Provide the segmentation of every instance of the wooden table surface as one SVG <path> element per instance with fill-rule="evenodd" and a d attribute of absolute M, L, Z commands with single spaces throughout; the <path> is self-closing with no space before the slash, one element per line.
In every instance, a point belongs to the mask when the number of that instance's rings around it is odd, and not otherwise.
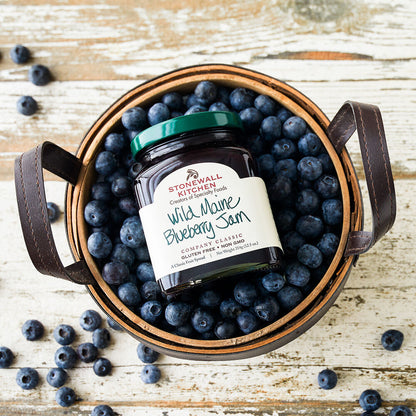
<path fill-rule="evenodd" d="M 112 1 L 108 0 L 0 0 L 0 242 L 0 345 L 9 346 L 17 355 L 11 369 L 0 370 L 0 415 L 89 415 L 95 405 L 106 402 L 120 415 L 200 416 L 217 415 L 359 415 L 358 396 L 367 388 L 378 389 L 384 401 L 383 407 L 376 413 L 387 415 L 393 405 L 406 404 L 416 412 L 416 294 L 414 197 L 416 188 L 416 2 L 409 0 L 376 1 L 318 0 L 243 0 L 239 1 L 207 0 Z M 145 80 L 182 66 L 209 62 L 231 63 L 260 71 L 289 83 L 317 103 L 331 119 L 346 99 L 377 104 L 382 110 L 396 185 L 398 212 L 395 227 L 372 251 L 361 256 L 337 302 L 314 327 L 285 347 L 260 357 L 230 362 L 193 362 L 162 356 L 158 362 L 162 372 L 161 381 L 155 385 L 144 385 L 138 376 L 143 366 L 136 356 L 136 341 L 126 334 L 112 331 L 113 341 L 105 353 L 114 365 L 112 376 L 104 378 L 95 377 L 90 365 L 82 364 L 71 370 L 68 385 L 74 388 L 81 400 L 68 409 L 60 408 L 54 401 L 55 390 L 44 381 L 48 370 L 54 366 L 53 356 L 57 346 L 52 336 L 53 329 L 60 323 L 72 324 L 78 333 L 76 343 L 90 341 L 90 334 L 80 330 L 78 319 L 83 310 L 97 307 L 83 287 L 39 274 L 31 264 L 24 245 L 17 214 L 12 171 L 13 159 L 47 138 L 73 152 L 95 118 L 123 93 Z M 18 367 L 31 366 L 39 370 L 42 382 L 34 391 L 24 391 L 16 385 L 15 377 Z M 27 71 L 32 63 L 45 64 L 52 70 L 55 81 L 44 87 L 36 87 L 27 81 Z M 19 328 L 29 317 L 42 320 L 47 333 L 41 341 L 29 342 L 23 339 Z M 405 335 L 402 350 L 395 352 L 384 351 L 380 343 L 381 333 L 390 328 L 400 329 Z M 16 112 L 16 101 L 20 95 L 32 95 L 40 103 L 40 111 L 30 118 Z M 335 389 L 327 391 L 317 388 L 317 373 L 325 368 L 335 369 L 340 379 Z M 30 48 L 33 57 L 29 64 L 17 65 L 10 60 L 9 48 L 20 42 Z M 66 265 L 71 261 L 62 218 L 53 229 Z M 65 183 L 50 180 L 47 184 L 47 198 L 63 206 Z M 351 142 L 349 149 L 360 176 L 358 145 Z"/>

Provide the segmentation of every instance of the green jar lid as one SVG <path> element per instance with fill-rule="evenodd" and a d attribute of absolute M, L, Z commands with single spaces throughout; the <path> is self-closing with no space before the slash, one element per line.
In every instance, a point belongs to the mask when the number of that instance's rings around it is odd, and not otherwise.
<path fill-rule="evenodd" d="M 130 145 L 134 159 L 137 153 L 144 148 L 169 137 L 188 132 L 198 130 L 216 127 L 226 127 L 244 129 L 241 120 L 238 114 L 233 112 L 213 111 L 212 112 L 206 111 L 177 117 L 154 125 L 140 132 L 133 140 Z"/>

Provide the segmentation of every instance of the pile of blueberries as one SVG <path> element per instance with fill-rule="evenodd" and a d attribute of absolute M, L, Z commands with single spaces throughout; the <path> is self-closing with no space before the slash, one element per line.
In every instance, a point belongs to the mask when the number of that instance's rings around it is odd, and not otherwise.
<path fill-rule="evenodd" d="M 185 337 L 205 339 L 225 339 L 250 333 L 269 324 L 285 314 L 301 302 L 322 278 L 338 247 L 343 215 L 340 187 L 332 161 L 317 135 L 313 133 L 303 119 L 294 115 L 271 98 L 244 88 L 229 89 L 209 81 L 201 81 L 189 95 L 184 96 L 176 92 L 167 93 L 149 108 L 134 107 L 125 111 L 121 119 L 121 124 L 105 137 L 102 150 L 95 160 L 96 179 L 91 189 L 91 197 L 84 210 L 85 221 L 89 224 L 88 250 L 96 260 L 103 277 L 124 304 L 146 321 L 165 330 Z M 257 163 L 259 174 L 265 181 L 276 224 L 285 253 L 286 267 L 284 273 L 250 273 L 235 279 L 231 278 L 175 296 L 166 296 L 160 291 L 153 272 L 132 188 L 132 182 L 137 173 L 137 166 L 130 152 L 130 142 L 143 129 L 171 118 L 202 111 L 233 111 L 239 114 L 245 130 L 239 142 L 251 152 Z"/>

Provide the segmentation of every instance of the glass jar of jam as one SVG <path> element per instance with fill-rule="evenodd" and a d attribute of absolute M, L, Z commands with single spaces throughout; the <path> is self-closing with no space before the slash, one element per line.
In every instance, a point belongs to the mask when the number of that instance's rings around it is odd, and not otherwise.
<path fill-rule="evenodd" d="M 281 269 L 283 265 L 283 253 L 274 221 L 264 181 L 256 175 L 255 163 L 249 151 L 237 144 L 237 136 L 242 133 L 242 124 L 238 114 L 230 112 L 201 112 L 175 118 L 155 125 L 139 133 L 131 143 L 131 150 L 139 168 L 134 183 L 134 190 L 155 276 L 163 291 L 169 294 L 218 278 L 255 270 Z"/>

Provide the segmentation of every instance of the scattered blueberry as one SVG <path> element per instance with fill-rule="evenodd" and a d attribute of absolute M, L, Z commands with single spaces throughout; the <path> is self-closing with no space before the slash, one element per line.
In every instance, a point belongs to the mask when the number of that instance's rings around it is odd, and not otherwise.
<path fill-rule="evenodd" d="M 385 331 L 381 337 L 381 341 L 382 345 L 386 350 L 391 351 L 396 351 L 400 349 L 402 345 L 404 337 L 403 333 L 397 330 L 393 329 Z"/>
<path fill-rule="evenodd" d="M 13 47 L 10 51 L 10 56 L 13 62 L 17 64 L 23 64 L 27 62 L 29 60 L 30 56 L 30 52 L 28 48 L 20 44 L 18 44 Z"/>
<path fill-rule="evenodd" d="M 64 324 L 60 324 L 54 329 L 53 334 L 54 337 L 56 341 L 57 342 L 62 345 L 68 345 L 72 343 L 74 341 L 75 337 L 75 332 L 72 326 Z"/>
<path fill-rule="evenodd" d="M 39 381 L 39 377 L 38 372 L 34 369 L 29 367 L 26 367 L 19 369 L 16 376 L 16 381 L 17 383 L 22 389 L 27 390 L 33 389 L 38 385 Z"/>
<path fill-rule="evenodd" d="M 34 341 L 39 339 L 43 336 L 44 330 L 44 328 L 41 322 L 37 320 L 28 320 L 23 324 L 22 329 L 22 333 L 25 338 L 30 341 Z"/>
<path fill-rule="evenodd" d="M 98 405 L 93 409 L 91 415 L 89 416 L 114 416 L 115 414 L 113 410 L 110 406 L 106 405 Z"/>
<path fill-rule="evenodd" d="M 28 75 L 29 81 L 38 86 L 43 86 L 47 84 L 51 81 L 52 76 L 49 70 L 46 66 L 38 64 L 34 64 L 29 70 Z"/>
<path fill-rule="evenodd" d="M 409 407 L 408 407 L 404 405 L 400 405 L 392 408 L 389 414 L 389 416 L 412 416 L 412 412 Z"/>
<path fill-rule="evenodd" d="M 14 359 L 14 356 L 12 352 L 8 347 L 3 346 L 1 347 L 0 348 L 0 368 L 9 368 Z"/>
<path fill-rule="evenodd" d="M 327 390 L 332 389 L 336 386 L 337 382 L 337 377 L 336 373 L 332 370 L 328 369 L 325 369 L 318 374 L 318 383 L 320 388 Z"/>
<path fill-rule="evenodd" d="M 153 384 L 157 383 L 160 379 L 161 375 L 160 369 L 154 365 L 152 364 L 148 364 L 143 367 L 143 368 L 140 376 L 142 381 L 147 384 Z"/>
<path fill-rule="evenodd" d="M 82 314 L 80 318 L 80 325 L 84 330 L 92 332 L 93 331 L 99 327 L 100 327 L 102 320 L 100 315 L 96 311 L 92 310 L 87 310 L 82 313 Z"/>
<path fill-rule="evenodd" d="M 16 105 L 17 111 L 21 114 L 26 116 L 30 116 L 37 112 L 38 108 L 38 106 L 37 102 L 33 97 L 29 96 L 22 96 L 17 100 Z"/>
<path fill-rule="evenodd" d="M 73 389 L 68 387 L 62 387 L 56 392 L 55 397 L 56 403 L 63 407 L 68 407 L 72 405 L 76 400 L 76 395 Z"/>
<path fill-rule="evenodd" d="M 106 376 L 111 373 L 112 368 L 112 364 L 111 363 L 108 359 L 104 358 L 99 358 L 94 362 L 93 367 L 94 372 L 96 375 L 101 377 Z"/>
<path fill-rule="evenodd" d="M 77 348 L 77 354 L 79 358 L 82 362 L 89 363 L 95 361 L 98 356 L 98 348 L 92 343 L 88 342 L 80 344 Z"/>
<path fill-rule="evenodd" d="M 376 390 L 368 389 L 361 393 L 359 400 L 359 403 L 362 408 L 363 409 L 367 411 L 375 411 L 381 406 L 382 400 L 380 395 Z"/>
<path fill-rule="evenodd" d="M 109 332 L 108 329 L 104 328 L 97 328 L 97 329 L 93 331 L 92 337 L 93 345 L 98 348 L 101 349 L 107 348 L 110 342 L 111 337 Z"/>
<path fill-rule="evenodd" d="M 47 374 L 46 379 L 46 380 L 50 386 L 57 388 L 62 387 L 65 383 L 68 377 L 67 373 L 64 369 L 60 368 L 51 368 Z"/>
<path fill-rule="evenodd" d="M 157 360 L 159 356 L 158 352 L 145 345 L 141 343 L 139 343 L 137 347 L 137 354 L 139 359 L 144 363 L 153 363 Z"/>
<path fill-rule="evenodd" d="M 59 208 L 58 205 L 52 202 L 47 202 L 47 208 L 48 218 L 51 223 L 53 223 L 57 221 L 60 216 L 61 213 Z"/>
<path fill-rule="evenodd" d="M 55 353 L 55 362 L 57 366 L 58 367 L 64 369 L 69 369 L 74 367 L 76 363 L 78 357 L 77 354 L 73 348 L 69 346 L 65 346 L 58 348 L 58 349 Z"/>

